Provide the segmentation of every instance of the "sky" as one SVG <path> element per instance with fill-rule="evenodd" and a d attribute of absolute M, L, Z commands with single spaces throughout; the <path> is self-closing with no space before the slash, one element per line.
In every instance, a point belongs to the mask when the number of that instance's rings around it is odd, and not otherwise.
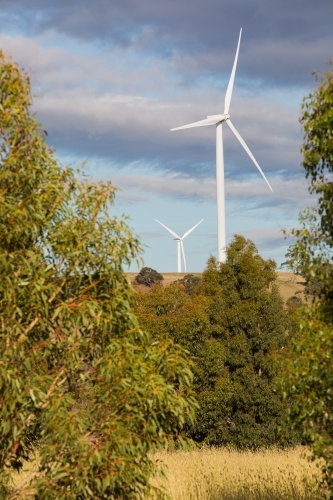
<path fill-rule="evenodd" d="M 84 171 L 94 180 L 108 180 L 119 188 L 111 213 L 115 216 L 128 215 L 130 228 L 139 236 L 144 247 L 144 264 L 161 272 L 172 272 L 177 269 L 176 244 L 171 235 L 153 219 L 157 219 L 181 236 L 204 217 L 204 221 L 184 240 L 188 272 L 199 272 L 203 270 L 210 255 L 217 256 L 216 187 L 215 172 L 215 126 L 203 127 L 173 132 L 169 129 L 223 112 L 225 94 L 235 54 L 240 27 L 243 31 L 230 113 L 234 124 L 251 150 L 273 188 L 272 194 L 252 161 L 228 128 L 223 128 L 226 187 L 226 229 L 228 243 L 236 233 L 253 240 L 262 256 L 282 263 L 290 241 L 285 239 L 282 230 L 298 226 L 298 212 L 316 202 L 309 194 L 301 163 L 302 130 L 299 121 L 302 99 L 317 86 L 313 71 L 324 72 L 328 61 L 333 58 L 333 0 L 105 0 L 0 0 L 0 47 L 30 73 L 34 100 L 33 109 L 48 134 L 48 141 L 55 149 L 60 163 L 77 168 L 85 162 Z M 134 262 L 130 269 L 135 272 L 138 265 Z"/>

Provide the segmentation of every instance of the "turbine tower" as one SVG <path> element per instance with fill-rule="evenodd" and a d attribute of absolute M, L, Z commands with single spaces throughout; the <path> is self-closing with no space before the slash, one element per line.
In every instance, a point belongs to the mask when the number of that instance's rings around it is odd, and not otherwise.
<path fill-rule="evenodd" d="M 181 253 L 182 253 L 184 265 L 185 273 L 186 271 L 186 262 L 184 249 L 183 240 L 204 220 L 204 218 L 193 227 L 189 230 L 181 237 L 174 232 L 166 226 L 156 219 L 154 220 L 157 222 L 170 232 L 174 237 L 174 238 L 177 243 L 177 272 L 181 274 Z"/>
<path fill-rule="evenodd" d="M 229 112 L 234 82 L 240 44 L 242 29 L 240 31 L 235 58 L 225 98 L 224 112 L 222 114 L 207 116 L 206 119 L 183 126 L 171 129 L 171 131 L 179 130 L 189 128 L 206 126 L 216 124 L 216 172 L 217 194 L 217 215 L 218 237 L 218 262 L 225 262 L 226 258 L 226 237 L 225 214 L 225 200 L 224 177 L 223 137 L 222 132 L 222 123 L 225 122 L 229 127 L 239 141 L 254 163 L 263 177 L 272 192 L 273 191 L 266 177 L 243 139 L 234 126 L 231 121 Z"/>

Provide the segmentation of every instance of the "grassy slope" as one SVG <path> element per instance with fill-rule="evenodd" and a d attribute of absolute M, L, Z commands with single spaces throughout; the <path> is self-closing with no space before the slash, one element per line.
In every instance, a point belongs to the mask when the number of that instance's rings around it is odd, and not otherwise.
<path fill-rule="evenodd" d="M 288 272 L 277 272 L 278 277 L 277 281 L 282 299 L 285 301 L 294 294 L 299 291 L 303 293 L 304 285 L 303 286 L 304 281 L 302 277 L 294 275 Z M 164 279 L 162 283 L 166 286 L 179 279 L 185 276 L 186 273 L 162 273 Z M 137 289 L 144 291 L 149 291 L 149 288 L 135 283 L 135 277 L 138 273 L 127 273 L 131 281 Z M 202 273 L 192 273 L 195 275 L 200 277 Z"/>
<path fill-rule="evenodd" d="M 304 284 L 304 280 L 301 276 L 297 276 L 287 272 L 278 272 L 277 284 L 278 284 L 281 296 L 283 299 L 285 301 L 297 292 L 302 292 L 300 296 L 303 298 Z"/>

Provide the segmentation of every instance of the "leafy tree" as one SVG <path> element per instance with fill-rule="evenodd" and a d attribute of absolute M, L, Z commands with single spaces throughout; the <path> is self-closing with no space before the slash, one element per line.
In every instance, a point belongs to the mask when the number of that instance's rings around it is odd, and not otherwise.
<path fill-rule="evenodd" d="M 285 429 L 279 434 L 278 429 L 285 411 L 281 396 L 275 392 L 275 381 L 278 371 L 282 349 L 286 344 L 288 329 L 292 328 L 292 316 L 287 317 L 275 283 L 275 262 L 263 260 L 258 254 L 255 245 L 241 236 L 235 236 L 227 251 L 228 258 L 226 264 L 220 264 L 211 257 L 201 279 L 192 296 L 176 284 L 168 287 L 155 287 L 151 293 L 139 295 L 137 312 L 141 323 L 156 338 L 171 338 L 189 351 L 194 360 L 194 388 L 200 407 L 197 412 L 195 426 L 186 426 L 186 434 L 199 442 L 216 445 L 230 444 L 245 448 L 292 442 L 295 437 Z"/>
<path fill-rule="evenodd" d="M 333 238 L 333 185 L 332 181 L 333 163 L 333 72 L 331 67 L 323 76 L 317 76 L 318 86 L 309 96 L 304 99 L 300 121 L 304 130 L 303 155 L 303 165 L 306 177 L 310 180 L 309 191 L 317 196 L 317 204 L 314 208 L 303 211 L 300 216 L 300 228 L 293 231 L 296 241 L 292 248 L 292 258 L 296 258 L 301 262 L 303 275 L 312 287 L 314 300 L 304 308 L 299 330 L 294 337 L 294 346 L 286 361 L 285 376 L 281 383 L 287 399 L 295 402 L 290 411 L 290 416 L 295 425 L 300 427 L 312 448 L 314 457 L 324 459 L 325 465 L 323 469 L 325 481 L 328 485 L 331 499 L 333 496 L 333 424 L 332 384 L 333 312 L 333 264 L 332 260 Z"/>
<path fill-rule="evenodd" d="M 205 310 L 206 304 L 205 298 L 199 296 L 191 297 L 186 294 L 183 287 L 174 283 L 166 287 L 154 287 L 150 293 L 146 294 L 145 293 L 139 294 L 136 307 L 136 312 L 142 327 L 151 333 L 156 338 L 168 338 L 172 337 L 177 344 L 181 344 L 194 356 L 198 356 L 202 345 L 209 336 L 209 321 Z"/>
<path fill-rule="evenodd" d="M 139 327 L 133 308 L 135 302 L 132 288 L 123 270 L 140 251 L 140 243 L 130 232 L 124 220 L 110 217 L 110 208 L 114 201 L 115 189 L 112 185 L 79 180 L 71 169 L 59 166 L 51 149 L 45 144 L 45 134 L 30 112 L 31 98 L 29 77 L 0 52 L 0 329 L 0 498 L 9 498 L 11 492 L 22 498 L 24 493 L 12 491 L 12 474 L 38 450 L 37 473 L 31 475 L 31 490 L 36 500 L 137 498 L 149 493 L 149 480 L 157 467 L 151 455 L 155 448 L 164 444 L 183 426 L 185 418 L 192 418 L 195 403 L 188 388 L 192 377 L 184 351 L 166 338 L 154 343 Z M 181 385 L 182 393 L 175 389 Z"/>
<path fill-rule="evenodd" d="M 295 254 L 294 256 L 294 250 L 293 246 L 290 246 L 287 251 L 285 255 L 286 259 L 286 261 L 282 263 L 281 264 L 280 268 L 285 268 L 290 271 L 295 275 L 301 275 L 302 273 L 302 264 L 299 259 Z"/>
<path fill-rule="evenodd" d="M 155 270 L 151 268 L 147 267 L 143 267 L 140 271 L 136 278 L 137 283 L 142 284 L 146 286 L 151 287 L 155 284 L 158 283 L 164 279 L 163 275 L 159 273 Z"/>
<path fill-rule="evenodd" d="M 286 430 L 278 436 L 278 427 L 285 410 L 281 398 L 274 390 L 274 383 L 279 367 L 279 355 L 286 342 L 286 332 L 288 324 L 276 283 L 275 261 L 265 260 L 259 255 L 253 242 L 237 234 L 227 249 L 227 262 L 220 265 L 213 257 L 209 258 L 207 269 L 203 272 L 202 281 L 196 292 L 205 296 L 209 302 L 208 309 L 210 324 L 210 334 L 225 350 L 225 363 L 230 381 L 228 403 L 225 408 L 218 408 L 219 415 L 213 406 L 211 413 L 207 411 L 205 417 L 208 426 L 214 429 L 220 421 L 224 423 L 223 433 L 215 436 L 213 431 L 209 437 L 203 432 L 197 437 L 203 440 L 208 440 L 214 444 L 224 444 L 231 443 L 239 447 L 254 447 L 265 446 L 275 443 L 287 443 L 291 438 Z"/>
<path fill-rule="evenodd" d="M 228 375 L 225 365 L 225 350 L 221 343 L 211 337 L 209 319 L 207 312 L 208 301 L 205 297 L 198 295 L 188 295 L 182 286 L 176 282 L 166 287 L 156 287 L 148 294 L 139 294 L 136 309 L 141 325 L 157 339 L 171 338 L 176 342 L 187 349 L 195 363 L 193 368 L 194 372 L 194 388 L 199 404 L 195 427 L 188 421 L 185 431 L 192 438 L 197 439 L 198 429 L 205 428 L 208 434 L 212 432 L 219 435 L 224 429 L 223 421 L 216 419 L 207 426 L 209 412 L 219 415 L 221 406 L 225 410 L 226 399 L 229 393 L 228 384 L 229 384 Z"/>
<path fill-rule="evenodd" d="M 200 278 L 199 277 L 194 275 L 195 274 L 187 274 L 181 279 L 177 280 L 177 282 L 183 285 L 186 293 L 190 295 L 192 295 L 200 282 Z"/>

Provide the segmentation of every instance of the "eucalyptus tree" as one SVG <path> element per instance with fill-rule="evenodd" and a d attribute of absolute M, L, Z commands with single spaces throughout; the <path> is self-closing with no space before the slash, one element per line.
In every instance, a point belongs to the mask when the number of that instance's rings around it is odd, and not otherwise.
<path fill-rule="evenodd" d="M 304 99 L 300 121 L 303 127 L 304 137 L 302 150 L 305 175 L 309 182 L 309 192 L 317 196 L 317 204 L 311 209 L 304 210 L 299 217 L 300 227 L 292 232 L 296 240 L 289 251 L 291 264 L 297 260 L 314 301 L 307 303 L 303 310 L 298 332 L 294 336 L 293 347 L 286 359 L 285 374 L 281 382 L 282 387 L 288 400 L 293 402 L 289 416 L 294 424 L 302 429 L 304 436 L 312 449 L 314 457 L 324 459 L 323 476 L 329 490 L 329 498 L 333 498 L 333 416 L 332 393 L 333 376 L 332 361 L 333 339 L 333 266 L 332 254 L 333 246 L 333 184 L 332 180 L 333 170 L 333 71 L 331 66 L 328 71 L 322 75 L 317 75 L 318 84 L 316 89 Z"/>
<path fill-rule="evenodd" d="M 140 253 L 140 242 L 131 234 L 125 220 L 110 217 L 116 189 L 109 183 L 93 183 L 78 176 L 69 168 L 62 168 L 45 140 L 45 132 L 30 112 L 31 96 L 29 77 L 10 59 L 0 52 L 0 382 L 0 498 L 10 498 L 12 494 L 23 499 L 25 492 L 12 484 L 13 472 L 38 456 L 31 468 L 32 472 L 21 486 L 37 500 L 135 498 L 148 494 L 151 475 L 157 470 L 152 454 L 156 447 L 166 445 L 170 435 L 175 436 L 186 418 L 192 418 L 194 403 L 189 387 L 191 375 L 184 352 L 170 341 L 153 342 L 140 328 L 133 310 L 135 299 L 130 283 L 122 268 Z M 176 390 L 176 384 L 183 386 L 183 393 Z"/>

